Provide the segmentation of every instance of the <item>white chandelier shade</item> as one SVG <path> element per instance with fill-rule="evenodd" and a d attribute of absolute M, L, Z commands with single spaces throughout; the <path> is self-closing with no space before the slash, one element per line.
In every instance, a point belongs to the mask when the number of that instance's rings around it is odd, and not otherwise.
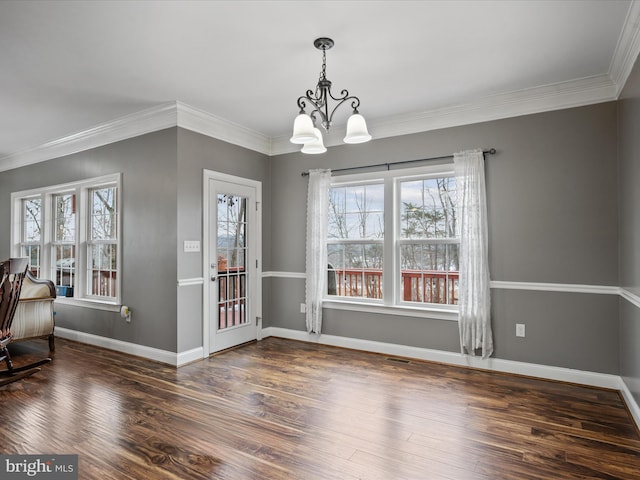
<path fill-rule="evenodd" d="M 318 139 L 312 141 L 304 144 L 303 148 L 301 150 L 302 153 L 309 154 L 320 154 L 326 152 L 327 150 L 323 143 L 323 140 L 321 132 L 318 128 L 313 128 L 318 137 Z"/>
<path fill-rule="evenodd" d="M 319 139 L 316 133 L 317 128 L 314 127 L 313 122 L 310 116 L 304 113 L 302 113 L 295 117 L 293 134 L 290 140 L 291 143 L 298 144 L 305 144 Z"/>
<path fill-rule="evenodd" d="M 366 122 L 363 116 L 357 113 L 353 113 L 348 119 L 346 135 L 343 141 L 348 144 L 355 144 L 367 142 L 372 138 L 368 132 Z"/>

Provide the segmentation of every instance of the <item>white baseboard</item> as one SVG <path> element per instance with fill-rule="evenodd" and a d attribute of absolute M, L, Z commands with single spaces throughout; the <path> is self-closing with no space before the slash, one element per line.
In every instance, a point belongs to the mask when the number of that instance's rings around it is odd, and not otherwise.
<path fill-rule="evenodd" d="M 631 413 L 634 418 L 635 422 L 640 430 L 640 405 L 636 401 L 628 387 L 622 378 L 620 380 L 620 391 Z"/>
<path fill-rule="evenodd" d="M 323 335 L 310 334 L 306 332 L 275 327 L 268 327 L 263 330 L 263 338 L 273 336 L 353 349 L 398 356 L 495 371 L 543 378 L 606 388 L 619 389 L 620 376 L 549 366 L 492 358 L 487 359 L 459 354 L 459 353 L 358 339 L 322 334 Z"/>
<path fill-rule="evenodd" d="M 64 328 L 55 327 L 55 335 L 64 338 L 137 356 L 153 360 L 174 366 L 180 366 L 202 358 L 203 356 L 203 351 L 202 347 L 179 353 L 171 352 L 141 345 L 87 333 Z"/>
<path fill-rule="evenodd" d="M 616 390 L 620 391 L 636 423 L 640 428 L 640 407 L 620 376 L 586 371 L 493 358 L 487 359 L 462 355 L 458 353 L 358 339 L 323 334 L 319 335 L 296 330 L 274 327 L 267 327 L 262 330 L 262 339 L 271 336 L 341 347 L 403 357 L 412 358 L 460 366 L 465 366 L 499 372 L 510 373 L 552 380 L 560 381 Z"/>
<path fill-rule="evenodd" d="M 620 376 L 508 360 L 465 356 L 458 353 L 358 339 L 322 334 L 323 335 L 310 334 L 306 332 L 276 327 L 267 327 L 257 333 L 260 339 L 271 336 L 359 350 L 461 366 L 465 366 L 499 372 L 509 373 L 612 389 L 620 391 L 636 423 L 640 428 L 640 407 L 623 380 Z M 178 367 L 203 358 L 203 347 L 198 347 L 184 352 L 176 353 L 73 330 L 59 327 L 55 327 L 56 336 L 153 360 Z"/>
<path fill-rule="evenodd" d="M 179 367 L 180 366 L 199 360 L 203 359 L 204 355 L 204 351 L 203 347 L 199 347 L 183 352 L 178 353 L 177 356 L 175 366 Z"/>

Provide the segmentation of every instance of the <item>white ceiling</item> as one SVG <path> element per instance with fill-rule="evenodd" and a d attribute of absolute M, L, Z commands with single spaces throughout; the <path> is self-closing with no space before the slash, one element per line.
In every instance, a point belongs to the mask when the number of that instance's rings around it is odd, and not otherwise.
<path fill-rule="evenodd" d="M 315 86 L 321 66 L 321 53 L 312 44 L 316 37 L 330 36 L 337 45 L 327 52 L 327 75 L 337 92 L 344 88 L 362 100 L 360 111 L 367 119 L 372 136 L 379 137 L 616 99 L 640 50 L 640 4 L 632 0 L 396 1 L 22 1 L 0 0 L 0 162 L 24 155 L 38 147 L 128 115 L 172 102 L 214 115 L 217 121 L 267 139 L 267 153 L 285 152 L 298 97 Z M 350 109 L 344 107 L 335 115 L 336 130 L 345 122 Z"/>

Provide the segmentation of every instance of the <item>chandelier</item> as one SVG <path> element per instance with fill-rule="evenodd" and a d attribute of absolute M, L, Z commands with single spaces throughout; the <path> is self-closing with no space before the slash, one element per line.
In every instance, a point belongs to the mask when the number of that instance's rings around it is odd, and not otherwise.
<path fill-rule="evenodd" d="M 365 120 L 358 112 L 360 101 L 358 97 L 350 95 L 344 88 L 337 97 L 331 92 L 332 82 L 326 78 L 326 51 L 334 46 L 334 40 L 322 36 L 314 41 L 314 45 L 317 49 L 322 50 L 322 69 L 315 90 L 307 90 L 306 94 L 298 98 L 297 104 L 300 109 L 299 113 L 294 122 L 293 135 L 290 140 L 293 144 L 303 144 L 302 153 L 315 154 L 326 152 L 320 129 L 315 126 L 318 119 L 327 133 L 331 126 L 335 111 L 346 102 L 351 101 L 352 115 L 348 118 L 346 134 L 343 141 L 349 144 L 363 143 L 369 141 L 371 137 L 368 132 Z M 333 108 L 329 106 L 330 99 L 338 103 Z M 310 114 L 306 114 L 307 103 L 312 110 Z"/>

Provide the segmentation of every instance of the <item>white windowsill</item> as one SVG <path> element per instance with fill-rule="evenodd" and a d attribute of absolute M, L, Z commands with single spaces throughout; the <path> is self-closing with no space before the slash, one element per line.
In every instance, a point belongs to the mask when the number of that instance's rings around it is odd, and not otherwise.
<path fill-rule="evenodd" d="M 87 299 L 79 299 L 68 297 L 56 297 L 55 302 L 59 304 L 76 306 L 81 307 L 90 308 L 98 310 L 117 312 L 120 312 L 121 307 L 120 303 L 109 303 L 102 301 L 93 300 Z"/>
<path fill-rule="evenodd" d="M 327 300 L 323 300 L 323 308 L 341 310 L 354 311 L 368 313 L 405 316 L 452 321 L 458 321 L 458 311 L 453 309 L 432 307 L 428 308 L 421 308 L 406 306 L 392 306 L 360 302 L 354 302 L 337 300 L 333 299 Z"/>

